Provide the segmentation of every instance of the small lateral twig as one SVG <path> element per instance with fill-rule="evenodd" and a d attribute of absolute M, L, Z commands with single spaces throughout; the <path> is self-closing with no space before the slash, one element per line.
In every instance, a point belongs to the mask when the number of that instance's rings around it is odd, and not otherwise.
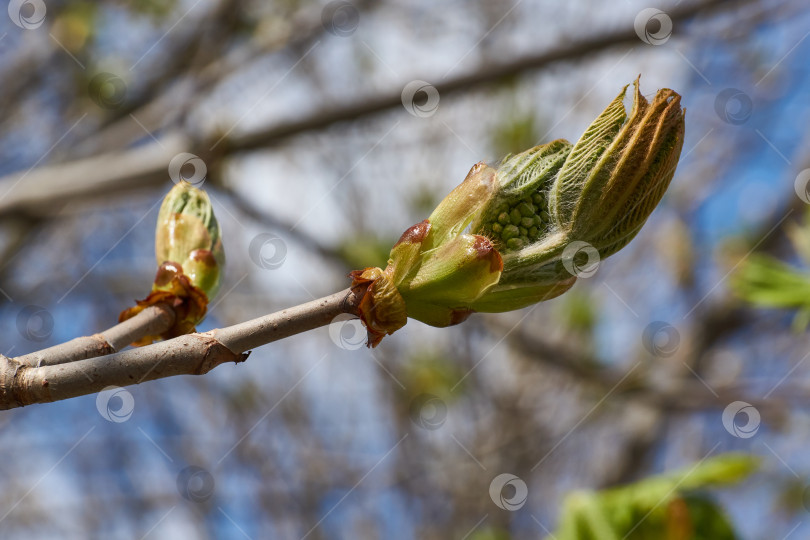
<path fill-rule="evenodd" d="M 20 366 L 37 367 L 62 364 L 116 353 L 130 344 L 139 340 L 148 335 L 158 335 L 171 328 L 174 323 L 176 314 L 173 308 L 167 304 L 159 304 L 146 308 L 135 316 L 104 331 L 90 336 L 83 336 L 55 346 L 18 357 L 14 359 Z"/>
<path fill-rule="evenodd" d="M 347 289 L 332 295 L 232 326 L 203 333 L 190 334 L 144 347 L 98 357 L 53 364 L 30 365 L 0 355 L 0 409 L 11 409 L 31 404 L 57 401 L 101 391 L 108 386 L 124 386 L 177 375 L 189 374 L 200 375 L 225 362 L 241 362 L 246 361 L 249 349 L 329 324 L 339 314 L 356 314 L 361 294 Z"/>

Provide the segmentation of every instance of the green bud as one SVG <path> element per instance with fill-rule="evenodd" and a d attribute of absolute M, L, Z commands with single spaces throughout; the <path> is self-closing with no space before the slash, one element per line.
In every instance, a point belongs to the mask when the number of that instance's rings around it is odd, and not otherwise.
<path fill-rule="evenodd" d="M 373 345 L 403 325 L 409 316 L 438 327 L 458 323 L 473 311 L 498 312 L 517 309 L 560 295 L 576 282 L 563 260 L 566 248 L 576 242 L 595 248 L 602 259 L 622 248 L 634 237 L 663 195 L 673 175 L 683 142 L 684 118 L 678 94 L 668 89 L 659 91 L 651 104 L 641 96 L 636 80 L 633 109 L 628 119 L 622 101 L 627 87 L 592 124 L 574 146 L 562 138 L 505 158 L 496 168 L 478 162 L 463 181 L 439 205 L 428 219 L 408 229 L 392 249 L 386 270 L 370 268 L 352 273 L 354 291 L 363 296 L 360 314 L 369 331 L 369 343 Z"/>
<path fill-rule="evenodd" d="M 499 282 L 488 294 L 537 285 L 544 286 L 569 279 L 571 275 L 562 262 L 564 248 L 576 240 L 590 244 L 603 259 L 619 250 L 633 238 L 660 200 L 674 173 L 683 141 L 684 119 L 679 96 L 671 90 L 660 90 L 650 104 L 640 94 L 636 80 L 633 109 L 628 119 L 623 103 L 626 87 L 573 146 L 565 141 L 556 141 L 507 158 L 497 169 L 498 190 L 494 198 L 498 202 L 502 199 L 519 204 L 528 193 L 536 204 L 532 227 L 520 223 L 529 233 L 502 237 L 505 245 L 497 245 L 504 259 L 504 270 Z M 532 303 L 527 300 L 511 304 L 513 309 Z M 510 242 L 511 238 L 521 238 L 522 244 Z"/>
<path fill-rule="evenodd" d="M 209 299 L 214 297 L 219 288 L 221 270 L 224 266 L 224 256 L 219 225 L 214 215 L 212 206 L 206 193 L 186 182 L 180 182 L 174 186 L 164 199 L 158 215 L 155 244 L 157 264 L 160 265 L 167 261 L 179 264 L 193 285 L 201 289 Z"/>
<path fill-rule="evenodd" d="M 185 182 L 180 182 L 173 187 L 164 199 L 158 214 L 155 248 L 158 267 L 151 293 L 143 300 L 137 301 L 134 307 L 124 310 L 119 317 L 120 322 L 133 317 L 148 306 L 167 303 L 173 307 L 175 315 L 174 325 L 162 334 L 145 336 L 133 345 L 147 345 L 158 339 L 166 339 L 193 332 L 196 325 L 205 315 L 208 304 L 219 288 L 225 261 L 219 225 L 216 219 L 208 196 L 202 191 Z"/>

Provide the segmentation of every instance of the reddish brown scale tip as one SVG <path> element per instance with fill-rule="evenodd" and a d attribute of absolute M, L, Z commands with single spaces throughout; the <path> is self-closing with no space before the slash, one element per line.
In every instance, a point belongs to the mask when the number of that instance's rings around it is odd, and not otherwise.
<path fill-rule="evenodd" d="M 450 326 L 456 325 L 461 323 L 468 319 L 471 314 L 475 313 L 475 311 L 470 309 L 463 309 L 461 310 L 452 310 L 450 318 Z"/>
<path fill-rule="evenodd" d="M 482 169 L 487 166 L 485 162 L 481 161 L 480 161 L 475 164 L 472 167 L 469 172 L 467 176 L 473 175 L 477 173 Z"/>
<path fill-rule="evenodd" d="M 173 280 L 175 276 L 183 274 L 182 268 L 179 264 L 170 261 L 166 261 L 158 267 L 154 282 L 158 286 L 165 286 Z"/>
<path fill-rule="evenodd" d="M 416 243 L 421 243 L 428 235 L 431 225 L 428 219 L 426 219 L 421 222 L 414 225 L 407 229 L 401 236 L 394 246 L 395 247 L 403 242 Z"/>
<path fill-rule="evenodd" d="M 189 257 L 191 260 L 203 262 L 209 266 L 216 266 L 216 260 L 212 252 L 212 251 L 204 249 L 197 249 L 192 251 L 189 255 Z"/>
<path fill-rule="evenodd" d="M 475 240 L 472 247 L 476 250 L 478 258 L 482 259 L 489 258 L 490 262 L 490 271 L 494 273 L 503 271 L 503 261 L 501 255 L 494 247 L 491 241 L 487 237 L 479 235 L 475 235 Z"/>

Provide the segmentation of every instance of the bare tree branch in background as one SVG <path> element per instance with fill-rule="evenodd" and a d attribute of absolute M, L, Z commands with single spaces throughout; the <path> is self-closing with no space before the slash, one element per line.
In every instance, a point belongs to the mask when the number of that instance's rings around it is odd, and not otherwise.
<path fill-rule="evenodd" d="M 198 137 L 176 131 L 163 136 L 159 142 L 152 142 L 131 150 L 101 155 L 72 162 L 50 165 L 8 175 L 0 179 L 0 213 L 22 212 L 37 215 L 49 212 L 53 201 L 68 201 L 93 195 L 141 188 L 165 181 L 167 163 L 177 154 L 190 151 L 198 155 L 212 167 L 223 157 L 272 145 L 281 140 L 306 132 L 323 129 L 339 122 L 354 121 L 401 105 L 401 89 L 388 94 L 364 99 L 358 102 L 320 110 L 305 117 L 252 133 L 225 139 L 214 134 Z M 435 85 L 440 94 L 447 95 L 469 91 L 480 86 L 495 83 L 507 77 L 548 66 L 558 62 L 569 61 L 604 52 L 615 46 L 636 42 L 638 38 L 633 27 L 600 35 L 569 45 L 497 64 L 484 66 L 471 73 L 447 79 Z M 669 15 L 673 22 L 686 21 L 708 10 L 739 5 L 728 0 L 711 0 L 671 10 Z"/>

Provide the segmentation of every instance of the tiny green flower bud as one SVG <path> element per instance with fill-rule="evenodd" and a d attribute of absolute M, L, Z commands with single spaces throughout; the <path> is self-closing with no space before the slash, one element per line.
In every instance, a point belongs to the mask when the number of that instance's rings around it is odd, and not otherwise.
<path fill-rule="evenodd" d="M 507 241 L 507 247 L 512 250 L 518 250 L 522 248 L 524 244 L 524 241 L 520 238 L 512 238 Z"/>
<path fill-rule="evenodd" d="M 519 228 L 514 225 L 509 225 L 504 227 L 503 231 L 502 236 L 503 241 L 506 242 L 511 239 L 518 237 L 520 234 Z"/>
<path fill-rule="evenodd" d="M 534 207 L 528 203 L 523 202 L 518 205 L 517 209 L 524 218 L 529 217 L 534 215 L 535 211 Z"/>

